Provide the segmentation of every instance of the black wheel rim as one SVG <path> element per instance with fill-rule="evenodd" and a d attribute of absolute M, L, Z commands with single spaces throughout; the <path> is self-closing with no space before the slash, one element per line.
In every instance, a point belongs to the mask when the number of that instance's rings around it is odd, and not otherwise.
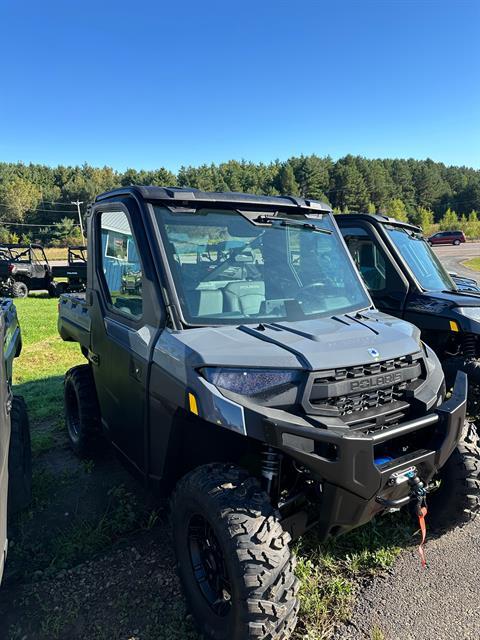
<path fill-rule="evenodd" d="M 208 521 L 202 515 L 193 515 L 190 520 L 188 528 L 188 542 L 192 567 L 195 579 L 201 592 L 214 614 L 220 617 L 227 617 L 232 605 L 232 590 L 221 547 L 217 537 Z"/>
<path fill-rule="evenodd" d="M 78 442 L 80 431 L 80 420 L 79 409 L 76 395 L 70 384 L 69 386 L 68 384 L 66 392 L 66 409 L 68 430 L 71 438 L 74 442 Z"/>

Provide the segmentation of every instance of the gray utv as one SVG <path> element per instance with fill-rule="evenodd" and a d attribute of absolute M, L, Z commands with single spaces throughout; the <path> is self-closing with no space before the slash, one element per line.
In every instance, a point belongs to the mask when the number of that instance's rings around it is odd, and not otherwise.
<path fill-rule="evenodd" d="M 293 197 L 270 197 L 233 193 L 207 193 L 191 189 L 131 187 L 99 195 L 88 213 L 88 259 L 86 296 L 62 295 L 59 302 L 59 332 L 64 340 L 77 341 L 88 363 L 66 372 L 65 385 L 67 427 L 71 445 L 79 455 L 90 455 L 101 435 L 106 436 L 132 470 L 156 491 L 171 495 L 173 537 L 180 578 L 196 623 L 206 638 L 218 640 L 288 639 L 295 625 L 298 611 L 298 588 L 289 541 L 315 526 L 321 539 L 347 532 L 381 514 L 411 504 L 420 510 L 439 472 L 457 446 L 464 426 L 467 380 L 460 372 L 450 398 L 446 401 L 443 372 L 435 353 L 421 341 L 417 327 L 376 310 L 339 232 L 329 205 Z"/>

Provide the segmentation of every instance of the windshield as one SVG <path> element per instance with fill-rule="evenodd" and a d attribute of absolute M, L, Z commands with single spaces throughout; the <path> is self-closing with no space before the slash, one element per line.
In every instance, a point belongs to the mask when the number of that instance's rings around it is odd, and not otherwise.
<path fill-rule="evenodd" d="M 328 215 L 304 218 L 281 215 L 281 220 L 272 220 L 271 214 L 257 213 L 263 224 L 255 224 L 237 211 L 203 209 L 191 212 L 171 211 L 164 207 L 154 207 L 184 317 L 189 324 L 233 324 L 259 321 L 298 320 L 313 317 L 322 317 L 367 308 L 371 303 L 332 221 Z M 249 216 L 257 217 L 256 213 L 249 212 Z"/>
<path fill-rule="evenodd" d="M 411 230 L 405 228 L 390 226 L 385 226 L 388 234 L 423 289 L 430 291 L 439 291 L 446 290 L 453 291 L 457 290 L 456 286 L 434 253 L 424 239 Z"/>

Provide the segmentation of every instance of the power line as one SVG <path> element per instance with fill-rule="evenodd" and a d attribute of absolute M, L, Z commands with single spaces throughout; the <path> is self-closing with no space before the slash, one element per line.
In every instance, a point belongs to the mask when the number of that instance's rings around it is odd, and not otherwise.
<path fill-rule="evenodd" d="M 43 204 L 61 205 L 64 206 L 70 206 L 71 203 L 65 202 L 60 202 L 45 200 L 41 200 L 40 203 Z"/>
<path fill-rule="evenodd" d="M 46 209 L 36 208 L 29 211 L 33 213 L 38 211 L 42 212 L 53 213 L 63 214 L 65 215 L 70 214 L 74 215 L 77 213 L 74 210 L 64 211 L 52 209 Z M 0 207 L 9 209 L 12 208 L 8 205 L 0 202 Z"/>
<path fill-rule="evenodd" d="M 7 222 L 0 221 L 0 227 L 3 226 L 17 226 L 38 227 L 55 227 L 55 228 L 59 225 L 55 224 L 45 224 L 29 223 Z M 77 223 L 72 224 L 75 228 L 81 226 Z"/>

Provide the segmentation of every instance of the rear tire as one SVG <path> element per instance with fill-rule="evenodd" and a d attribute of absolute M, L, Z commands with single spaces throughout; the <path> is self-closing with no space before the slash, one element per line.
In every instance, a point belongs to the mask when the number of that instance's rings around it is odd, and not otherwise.
<path fill-rule="evenodd" d="M 64 388 L 65 417 L 68 436 L 71 447 L 78 456 L 82 458 L 86 457 L 98 450 L 102 441 L 101 434 L 101 422 L 100 413 L 93 376 L 89 365 L 82 365 L 71 368 L 66 374 Z"/>
<path fill-rule="evenodd" d="M 479 440 L 475 425 L 466 422 L 462 439 L 438 475 L 441 486 L 427 497 L 428 515 L 428 520 L 432 528 L 439 533 L 451 529 L 463 526 L 475 518 L 480 510 L 480 455 Z"/>
<path fill-rule="evenodd" d="M 28 295 L 29 291 L 27 286 L 24 282 L 18 281 L 19 282 L 14 282 L 12 286 L 12 297 L 15 298 L 24 298 L 28 297 Z"/>
<path fill-rule="evenodd" d="M 460 245 L 460 240 L 454 240 L 453 245 L 457 246 Z"/>
<path fill-rule="evenodd" d="M 9 471 L 8 498 L 8 513 L 12 514 L 26 508 L 31 503 L 32 479 L 31 442 L 28 416 L 23 396 L 14 396 L 10 414 L 11 430 L 8 467 Z"/>
<path fill-rule="evenodd" d="M 233 465 L 214 464 L 199 467 L 180 480 L 172 498 L 171 511 L 174 544 L 179 573 L 188 605 L 200 632 L 209 640 L 287 640 L 295 628 L 299 605 L 297 597 L 299 585 L 294 573 L 295 561 L 289 547 L 290 535 L 283 530 L 278 513 L 272 506 L 266 493 L 262 491 L 257 480 Z"/>
<path fill-rule="evenodd" d="M 65 293 L 66 287 L 66 283 L 62 282 L 57 283 L 53 282 L 49 285 L 48 291 L 51 298 L 52 297 L 58 297 L 64 293 Z"/>

